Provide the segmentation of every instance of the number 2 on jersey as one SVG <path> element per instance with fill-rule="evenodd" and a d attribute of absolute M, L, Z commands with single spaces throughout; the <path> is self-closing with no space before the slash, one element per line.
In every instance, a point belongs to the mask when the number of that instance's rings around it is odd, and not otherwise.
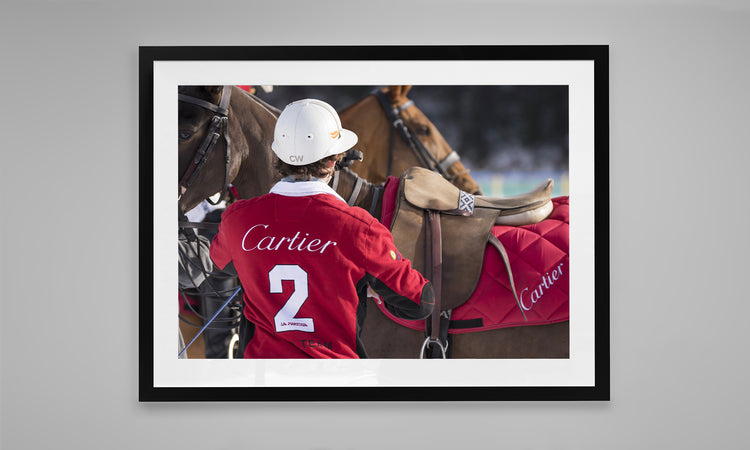
<path fill-rule="evenodd" d="M 276 332 L 281 332 L 294 330 L 306 332 L 314 332 L 314 323 L 312 318 L 301 318 L 295 317 L 308 297 L 308 274 L 299 265 L 277 265 L 269 272 L 270 290 L 271 293 L 283 293 L 283 285 L 282 280 L 293 281 L 294 285 L 294 290 L 284 305 L 274 317 Z"/>

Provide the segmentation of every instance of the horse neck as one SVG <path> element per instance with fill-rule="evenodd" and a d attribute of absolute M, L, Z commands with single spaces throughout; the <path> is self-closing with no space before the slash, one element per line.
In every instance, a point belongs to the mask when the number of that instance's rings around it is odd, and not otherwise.
<path fill-rule="evenodd" d="M 396 132 L 375 95 L 370 95 L 342 111 L 340 115 L 343 127 L 354 131 L 359 137 L 357 149 L 363 152 L 368 164 L 356 163 L 353 167 L 357 174 L 375 183 L 383 183 L 388 175 L 398 175 L 413 165 L 432 169 L 431 164 L 424 164 L 414 153 L 407 142 Z M 419 112 L 417 116 L 408 116 L 416 113 L 410 112 L 408 108 L 402 112 L 405 122 L 426 122 L 437 136 L 432 138 L 434 143 L 425 143 L 420 137 L 416 136 L 433 156 L 440 161 L 444 160 L 453 150 L 431 121 L 415 105 L 414 108 Z M 447 167 L 448 179 L 459 188 L 470 193 L 481 193 L 479 187 L 460 160 Z M 408 97 L 401 97 L 400 106 L 409 101 Z M 396 157 L 391 160 L 391 150 Z M 390 165 L 391 173 L 387 174 Z M 444 148 L 440 143 L 444 143 Z"/>
<path fill-rule="evenodd" d="M 388 167 L 391 125 L 388 121 L 378 101 L 374 95 L 369 95 L 358 102 L 343 110 L 340 114 L 343 128 L 354 131 L 358 136 L 357 150 L 362 151 L 367 159 L 367 164 L 356 162 L 352 167 L 355 172 L 365 179 L 377 184 L 382 183 L 386 180 L 386 174 Z"/>
<path fill-rule="evenodd" d="M 383 201 L 382 192 L 382 187 L 369 182 L 356 174 L 346 167 L 335 172 L 337 174 L 331 182 L 336 192 L 351 205 L 365 209 L 372 215 L 379 220 L 382 214 L 382 205 Z M 357 187 L 359 184 L 359 192 L 353 200 L 352 197 Z"/>
<path fill-rule="evenodd" d="M 233 103 L 234 113 L 231 120 L 235 120 L 240 131 L 238 135 L 242 141 L 242 146 L 238 145 L 238 157 L 235 161 L 236 174 L 232 183 L 237 190 L 241 198 L 250 198 L 266 194 L 277 180 L 276 171 L 274 167 L 271 146 L 276 119 L 272 111 L 249 94 L 236 88 L 235 95 L 237 101 Z"/>

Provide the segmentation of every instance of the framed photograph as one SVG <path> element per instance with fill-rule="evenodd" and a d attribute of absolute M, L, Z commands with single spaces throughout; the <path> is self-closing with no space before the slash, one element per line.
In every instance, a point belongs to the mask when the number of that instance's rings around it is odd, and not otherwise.
<path fill-rule="evenodd" d="M 139 333 L 139 401 L 497 401 L 610 400 L 609 300 L 609 54 L 607 45 L 565 46 L 483 46 L 139 47 L 140 268 Z M 271 144 L 280 112 L 302 98 L 324 101 L 339 115 L 342 129 L 353 131 L 359 138 L 328 185 L 345 202 L 364 209 L 392 233 L 398 251 L 391 254 L 394 260 L 406 259 L 436 287 L 436 313 L 418 321 L 396 317 L 377 289 L 359 290 L 355 304 L 348 345 L 328 339 L 306 339 L 308 297 L 292 301 L 302 290 L 294 275 L 267 276 L 280 301 L 273 331 L 251 322 L 246 306 L 252 301 L 236 272 L 215 266 L 209 252 L 224 210 L 234 202 L 267 194 L 279 180 Z M 256 234 L 249 224 L 242 249 L 320 252 L 354 236 L 319 239 L 300 233 L 283 237 Z M 254 357 L 245 349 L 261 332 L 271 340 L 283 334 L 299 353 Z"/>

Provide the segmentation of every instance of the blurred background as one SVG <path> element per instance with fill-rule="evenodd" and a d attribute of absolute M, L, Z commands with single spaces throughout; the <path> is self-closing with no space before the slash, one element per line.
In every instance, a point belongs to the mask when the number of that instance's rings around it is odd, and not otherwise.
<path fill-rule="evenodd" d="M 436 126 L 450 145 L 458 154 L 486 195 L 501 196 L 516 195 L 527 191 L 549 177 L 555 180 L 554 196 L 568 195 L 568 87 L 564 85 L 502 86 L 440 86 L 414 85 L 407 95 Z M 255 87 L 256 95 L 280 109 L 293 101 L 305 98 L 316 98 L 326 101 L 339 111 L 369 95 L 377 86 L 277 86 L 267 93 L 260 87 Z"/>

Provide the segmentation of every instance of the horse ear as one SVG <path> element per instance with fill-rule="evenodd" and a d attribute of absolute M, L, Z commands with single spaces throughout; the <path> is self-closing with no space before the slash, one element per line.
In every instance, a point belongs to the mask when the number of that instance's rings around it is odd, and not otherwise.
<path fill-rule="evenodd" d="M 221 94 L 223 89 L 223 86 L 206 86 L 205 88 L 209 96 L 209 98 L 213 99 L 217 99 Z"/>
<path fill-rule="evenodd" d="M 218 102 L 224 86 L 206 86 L 182 85 L 178 87 L 178 93 L 205 100 L 214 103 Z"/>
<path fill-rule="evenodd" d="M 413 86 L 409 85 L 404 86 L 400 85 L 398 86 L 388 86 L 385 91 L 385 93 L 389 99 L 392 104 L 402 103 L 401 98 L 406 96 L 406 94 Z"/>

